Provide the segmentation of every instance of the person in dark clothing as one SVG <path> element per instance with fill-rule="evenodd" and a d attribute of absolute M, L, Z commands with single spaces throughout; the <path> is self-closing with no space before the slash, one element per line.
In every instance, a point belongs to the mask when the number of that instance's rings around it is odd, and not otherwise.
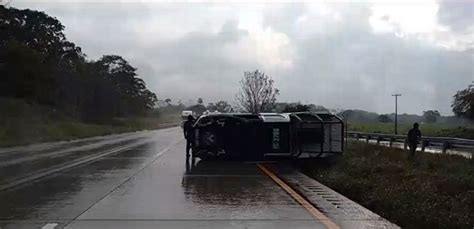
<path fill-rule="evenodd" d="M 186 140 L 186 158 L 189 158 L 190 155 L 189 152 L 191 150 L 194 140 L 194 132 L 193 134 L 194 129 L 193 127 L 194 123 L 194 119 L 192 115 L 189 115 L 187 121 L 184 123 L 183 128 L 184 136 Z"/>
<path fill-rule="evenodd" d="M 418 143 L 421 138 L 421 132 L 419 129 L 419 125 L 418 123 L 414 123 L 412 129 L 410 129 L 407 135 L 407 141 L 409 148 L 410 152 L 410 156 L 413 157 L 415 153 Z"/>

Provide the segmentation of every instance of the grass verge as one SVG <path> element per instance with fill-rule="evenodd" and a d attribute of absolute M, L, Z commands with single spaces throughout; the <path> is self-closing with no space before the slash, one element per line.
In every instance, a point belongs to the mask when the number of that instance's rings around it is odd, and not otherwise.
<path fill-rule="evenodd" d="M 127 132 L 150 129 L 155 129 L 168 126 L 179 121 L 179 114 L 163 114 L 157 117 L 139 117 L 115 119 L 111 120 L 110 124 L 92 124 L 82 122 L 72 117 L 69 117 L 49 107 L 33 104 L 28 104 L 21 100 L 5 99 L 1 99 L 0 104 L 2 109 L 0 115 L 0 147 L 29 144 L 34 143 L 52 141 L 77 139 L 81 138 Z"/>
<path fill-rule="evenodd" d="M 406 152 L 402 150 L 358 143 L 351 143 L 348 152 L 330 164 L 321 162 L 309 162 L 301 166 L 303 172 L 349 198 L 353 200 L 403 228 L 467 228 L 472 229 L 474 225 L 474 163 L 462 156 L 423 153 L 419 153 L 414 159 L 407 158 Z"/>
<path fill-rule="evenodd" d="M 172 126 L 173 124 L 163 122 L 159 119 L 145 118 L 135 118 L 133 119 L 121 120 L 120 124 L 111 125 L 88 124 L 75 121 L 62 121 L 38 123 L 26 126 L 22 125 L 16 125 L 10 128 L 1 128 L 0 133 L 0 147 L 3 147 L 36 143 L 43 142 L 65 140 L 70 140 L 89 137 L 121 133 L 142 130 L 146 130 L 162 128 Z"/>

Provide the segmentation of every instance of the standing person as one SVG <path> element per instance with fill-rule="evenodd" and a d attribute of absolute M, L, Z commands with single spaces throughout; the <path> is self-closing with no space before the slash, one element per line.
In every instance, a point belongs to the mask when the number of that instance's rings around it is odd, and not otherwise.
<path fill-rule="evenodd" d="M 194 139 L 194 129 L 193 127 L 194 123 L 194 119 L 192 115 L 189 115 L 186 122 L 184 123 L 183 128 L 184 136 L 186 140 L 186 158 L 189 158 L 190 155 L 189 152 L 192 147 Z"/>
<path fill-rule="evenodd" d="M 413 157 L 415 153 L 417 146 L 417 145 L 421 138 L 421 132 L 419 129 L 419 125 L 418 123 L 414 123 L 412 129 L 410 129 L 407 135 L 407 141 L 409 148 L 410 152 L 410 156 Z"/>

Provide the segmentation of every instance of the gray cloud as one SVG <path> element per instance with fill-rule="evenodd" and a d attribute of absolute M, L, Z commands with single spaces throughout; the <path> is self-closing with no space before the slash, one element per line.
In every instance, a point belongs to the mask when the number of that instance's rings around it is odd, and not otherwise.
<path fill-rule="evenodd" d="M 219 32 L 215 33 L 208 33 L 196 32 L 190 33 L 179 39 L 161 43 L 148 47 L 142 47 L 143 55 L 148 57 L 145 61 L 155 69 L 154 76 L 149 76 L 149 78 L 158 77 L 158 83 L 161 87 L 157 88 L 158 94 L 172 95 L 172 97 L 183 99 L 197 97 L 203 97 L 209 100 L 215 100 L 222 96 L 226 99 L 231 99 L 231 94 L 235 92 L 235 84 L 241 76 L 242 70 L 252 63 L 238 62 L 232 61 L 232 56 L 227 53 L 226 47 L 231 46 L 243 37 L 247 35 L 247 33 L 238 29 L 235 21 L 229 21 L 224 24 Z"/>
<path fill-rule="evenodd" d="M 459 1 L 447 0 L 439 1 L 440 6 L 438 14 L 438 17 L 441 23 L 446 25 L 455 31 L 462 32 L 473 29 L 474 23 L 474 5 L 472 1 Z"/>
<path fill-rule="evenodd" d="M 427 109 L 437 109 L 446 114 L 450 114 L 450 104 L 454 93 L 468 85 L 474 78 L 473 51 L 451 51 L 416 38 L 401 38 L 392 33 L 374 34 L 368 21 L 370 14 L 370 4 L 332 4 L 327 8 L 302 4 L 275 4 L 257 5 L 243 4 L 123 3 L 76 3 L 72 4 L 17 2 L 13 5 L 22 8 L 26 7 L 43 10 L 61 20 L 65 25 L 68 38 L 82 47 L 85 53 L 95 59 L 104 54 L 116 54 L 124 56 L 136 67 L 151 89 L 161 97 L 169 97 L 185 101 L 203 96 L 205 103 L 221 99 L 233 101 L 243 71 L 259 68 L 273 76 L 282 92 L 280 99 L 284 101 L 297 101 L 320 104 L 330 107 L 357 108 L 380 112 L 392 112 L 393 100 L 390 95 L 395 91 L 404 94 L 400 100 L 400 112 L 419 113 Z M 451 27 L 455 32 L 472 28 L 472 14 L 457 7 L 441 2 L 439 12 L 440 22 Z M 240 22 L 242 15 L 261 15 L 253 19 L 261 30 L 255 31 Z"/>
<path fill-rule="evenodd" d="M 374 111 L 389 112 L 393 109 L 392 93 L 397 92 L 404 94 L 400 101 L 401 112 L 419 113 L 423 110 L 432 109 L 438 109 L 445 114 L 450 113 L 450 107 L 452 96 L 456 91 L 464 87 L 474 79 L 473 59 L 472 52 L 459 52 L 451 51 L 438 47 L 434 47 L 416 39 L 401 39 L 393 34 L 373 34 L 367 22 L 368 12 L 363 8 L 360 10 L 343 12 L 342 22 L 329 22 L 328 27 L 333 27 L 330 33 L 323 32 L 311 34 L 303 39 L 294 39 L 299 57 L 294 69 L 288 73 L 287 81 L 283 82 L 282 92 L 292 100 L 314 101 L 321 104 L 330 104 L 335 107 L 346 108 L 361 108 Z"/>

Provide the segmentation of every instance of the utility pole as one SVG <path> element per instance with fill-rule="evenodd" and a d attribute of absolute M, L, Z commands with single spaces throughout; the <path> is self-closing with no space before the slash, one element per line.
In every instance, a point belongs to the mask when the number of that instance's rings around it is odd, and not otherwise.
<path fill-rule="evenodd" d="M 403 94 L 393 94 L 391 95 L 395 97 L 395 127 L 394 131 L 395 129 L 395 134 L 399 134 L 397 132 L 397 110 L 398 96 L 400 96 Z"/>
<path fill-rule="evenodd" d="M 345 134 L 345 146 L 344 151 L 347 152 L 348 142 L 348 113 L 352 112 L 352 110 L 344 110 L 344 111 L 340 113 L 343 117 L 344 118 Z"/>

